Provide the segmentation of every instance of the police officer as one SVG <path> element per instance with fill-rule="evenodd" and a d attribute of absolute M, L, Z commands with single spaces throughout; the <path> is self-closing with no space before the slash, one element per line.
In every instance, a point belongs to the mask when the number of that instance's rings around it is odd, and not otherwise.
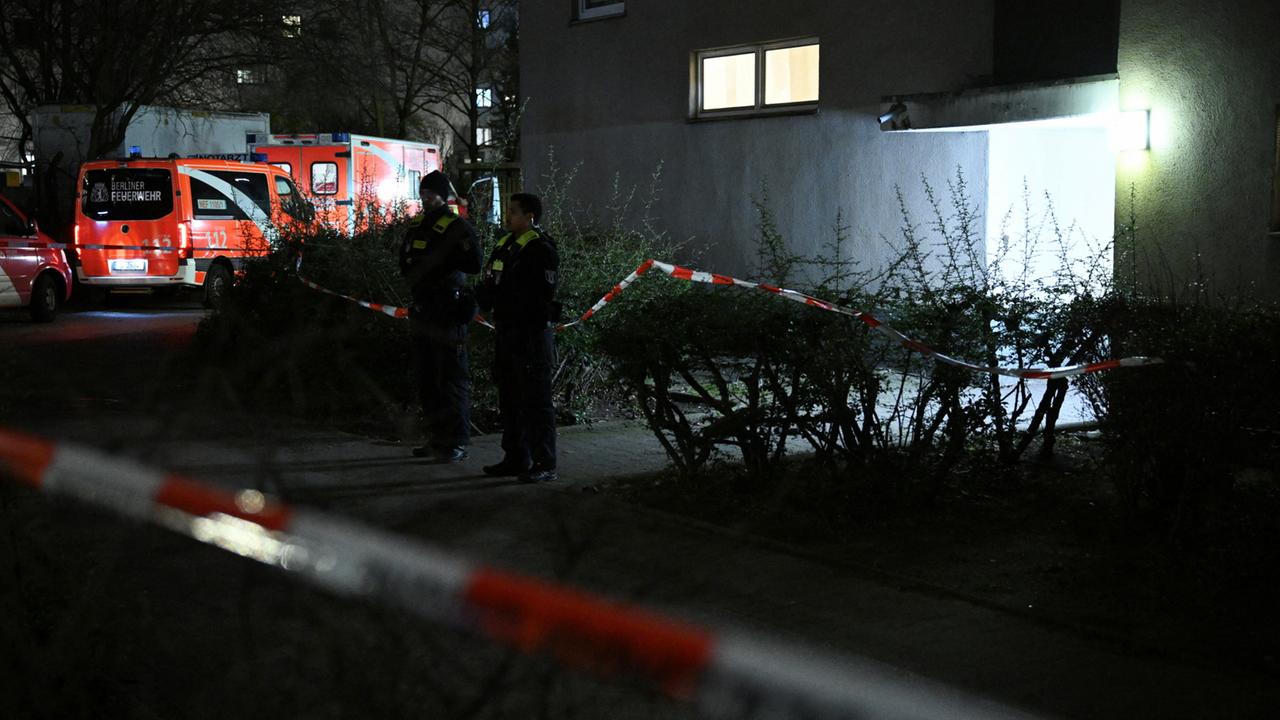
<path fill-rule="evenodd" d="M 485 266 L 478 295 L 481 310 L 491 310 L 496 330 L 495 372 L 503 430 L 502 445 L 504 456 L 499 463 L 483 467 L 483 473 L 493 476 L 517 476 L 526 483 L 556 480 L 555 419 L 551 388 L 554 351 L 551 324 L 558 319 L 559 307 L 554 301 L 559 263 L 558 251 L 552 239 L 538 227 L 542 212 L 541 200 L 535 195 L 522 193 L 511 196 L 507 214 L 507 234 L 499 240 Z"/>
<path fill-rule="evenodd" d="M 427 443 L 413 450 L 414 457 L 428 457 L 437 464 L 465 460 L 470 442 L 470 385 L 467 345 L 467 331 L 476 309 L 474 296 L 466 277 L 481 270 L 482 252 L 471 224 L 454 213 L 446 203 L 451 194 L 451 182 L 442 172 L 434 171 L 422 178 L 419 188 L 424 212 L 413 218 L 403 240 L 400 256 L 400 268 L 411 290 L 410 329 L 415 371 L 428 436 Z"/>

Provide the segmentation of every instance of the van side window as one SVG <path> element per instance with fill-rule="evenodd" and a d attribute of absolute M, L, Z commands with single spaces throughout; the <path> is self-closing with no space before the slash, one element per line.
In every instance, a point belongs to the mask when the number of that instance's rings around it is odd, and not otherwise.
<path fill-rule="evenodd" d="M 5 203 L 0 202 L 0 233 L 10 236 L 27 236 L 27 223 L 19 218 Z"/>
<path fill-rule="evenodd" d="M 338 167 L 336 163 L 330 162 L 314 162 L 311 166 L 311 189 L 314 194 L 321 195 L 333 195 L 338 193 Z"/>
<path fill-rule="evenodd" d="M 280 168 L 292 176 L 292 167 L 291 163 L 287 162 L 272 162 L 270 164 Z"/>
<path fill-rule="evenodd" d="M 282 210 L 287 214 L 295 219 L 309 221 L 314 218 L 314 212 L 308 201 L 299 194 L 291 181 L 281 177 L 275 177 L 276 192 L 280 200 Z"/>
<path fill-rule="evenodd" d="M 420 184 L 421 172 L 416 170 L 410 170 L 408 173 L 409 188 L 408 189 L 408 196 L 413 199 L 420 199 Z"/>
<path fill-rule="evenodd" d="M 219 219 L 248 220 L 249 216 L 241 206 L 237 204 L 235 195 L 224 193 L 222 189 L 214 187 L 192 176 L 191 183 L 193 216 L 197 219 Z M 265 215 L 270 216 L 270 196 L 266 176 L 260 173 L 223 171 L 209 171 L 209 174 L 220 180 L 249 198 Z"/>

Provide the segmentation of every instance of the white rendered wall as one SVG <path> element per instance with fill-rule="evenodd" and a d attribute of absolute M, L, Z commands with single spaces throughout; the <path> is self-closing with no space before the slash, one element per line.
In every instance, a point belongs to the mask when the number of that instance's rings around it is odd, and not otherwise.
<path fill-rule="evenodd" d="M 1106 127 L 1047 127 L 1036 124 L 1012 124 L 990 128 L 986 218 L 987 258 L 989 264 L 1000 258 L 995 268 L 1008 282 L 1024 278 L 1031 283 L 1052 281 L 1066 261 L 1077 276 L 1091 269 L 1109 274 L 1113 263 L 1111 248 L 1114 223 L 1115 162 Z"/>
<path fill-rule="evenodd" d="M 937 135 L 881 133 L 876 119 L 883 94 L 953 90 L 991 71 L 991 43 L 971 40 L 991 34 L 991 3 L 966 0 L 902 3 L 895 0 L 870 0 L 856 8 L 823 0 L 797 0 L 792 4 L 672 0 L 648 0 L 628 4 L 625 17 L 584 23 L 570 23 L 568 3 L 526 3 L 522 6 L 521 83 L 529 102 L 522 127 L 522 156 L 528 188 L 542 187 L 551 150 L 561 167 L 579 168 L 574 199 L 601 210 L 616 174 L 624 186 L 644 186 L 659 160 L 664 164 L 658 226 L 677 240 L 689 240 L 681 260 L 694 259 L 708 270 L 738 274 L 754 267 L 758 217 L 752 203 L 766 183 L 778 228 L 794 252 L 813 257 L 831 240 L 838 211 L 850 228 L 849 254 L 870 265 L 882 262 L 893 252 L 884 238 L 893 238 L 901 225 L 893 187 L 901 185 L 916 222 L 929 220 L 920 180 L 922 175 L 941 188 L 959 165 L 973 181 L 976 196 L 986 174 L 986 138 L 980 133 Z M 820 100 L 815 114 L 689 121 L 690 54 L 699 49 L 816 35 L 821 43 Z"/>

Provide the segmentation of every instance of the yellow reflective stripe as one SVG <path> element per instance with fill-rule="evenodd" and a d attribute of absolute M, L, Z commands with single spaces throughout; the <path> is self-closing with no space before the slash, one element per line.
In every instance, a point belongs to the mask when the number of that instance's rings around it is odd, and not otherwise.
<path fill-rule="evenodd" d="M 427 245 L 427 241 L 424 239 L 422 240 L 415 240 L 412 244 L 413 249 L 425 249 Z"/>
<path fill-rule="evenodd" d="M 534 239 L 540 236 L 538 232 L 534 230 L 529 230 L 524 233 L 515 241 L 518 248 L 522 248 Z M 498 241 L 497 248 L 499 249 L 503 247 L 512 239 L 512 233 L 507 233 Z"/>
<path fill-rule="evenodd" d="M 457 215 L 445 214 L 436 221 L 433 228 L 434 232 L 441 234 L 443 234 L 450 225 L 457 219 Z"/>
<path fill-rule="evenodd" d="M 534 239 L 540 237 L 539 233 L 533 230 L 529 230 L 522 234 L 515 242 L 517 252 Z M 502 249 L 512 238 L 512 233 L 507 233 L 498 242 L 494 252 Z M 491 262 L 490 269 L 496 272 L 502 271 L 504 267 L 503 259 L 496 259 Z"/>

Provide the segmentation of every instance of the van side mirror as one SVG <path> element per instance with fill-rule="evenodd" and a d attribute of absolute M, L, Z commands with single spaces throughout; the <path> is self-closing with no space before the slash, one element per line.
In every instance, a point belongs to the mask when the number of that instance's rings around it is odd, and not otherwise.
<path fill-rule="evenodd" d="M 316 212 L 313 204 L 307 199 L 296 194 L 292 194 L 289 198 L 282 201 L 286 211 L 295 218 L 299 218 L 306 222 L 312 222 L 315 218 Z"/>

